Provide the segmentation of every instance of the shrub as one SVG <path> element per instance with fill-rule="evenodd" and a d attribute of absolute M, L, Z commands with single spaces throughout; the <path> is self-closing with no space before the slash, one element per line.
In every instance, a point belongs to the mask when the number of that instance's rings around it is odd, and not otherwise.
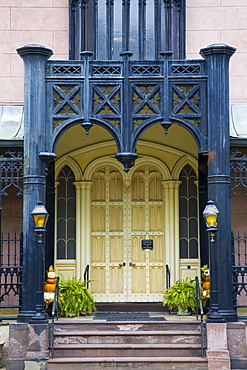
<path fill-rule="evenodd" d="M 189 309 L 195 310 L 196 304 L 196 287 L 195 280 L 191 280 L 187 279 L 185 280 L 177 281 L 174 285 L 167 289 L 164 294 L 164 305 L 168 304 L 168 307 L 170 310 L 174 308 L 178 310 L 179 312 L 182 308 L 183 309 L 188 312 L 188 308 Z"/>
<path fill-rule="evenodd" d="M 80 280 L 82 279 L 77 279 L 74 277 L 68 277 L 66 280 L 62 275 L 59 282 L 58 306 L 60 314 L 66 317 L 73 317 L 77 316 L 90 314 L 92 311 L 96 310 L 93 299 L 89 291 L 86 286 L 86 282 Z"/>

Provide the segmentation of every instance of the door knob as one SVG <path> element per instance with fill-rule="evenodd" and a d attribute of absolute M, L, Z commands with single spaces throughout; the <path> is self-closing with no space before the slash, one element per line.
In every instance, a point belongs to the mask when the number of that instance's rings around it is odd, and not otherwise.
<path fill-rule="evenodd" d="M 120 268 L 121 267 L 126 265 L 126 263 L 124 261 L 123 263 L 119 263 Z"/>
<path fill-rule="evenodd" d="M 130 261 L 129 266 L 133 266 L 133 268 L 136 264 L 131 262 Z"/>

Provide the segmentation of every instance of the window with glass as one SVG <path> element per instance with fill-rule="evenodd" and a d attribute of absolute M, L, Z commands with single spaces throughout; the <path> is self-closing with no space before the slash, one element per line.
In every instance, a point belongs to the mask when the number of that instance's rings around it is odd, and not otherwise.
<path fill-rule="evenodd" d="M 180 174 L 180 178 L 181 183 L 179 191 L 179 215 L 180 237 L 180 258 L 198 258 L 198 212 L 197 187 L 196 183 L 197 179 L 194 171 L 190 165 L 186 165 L 182 170 Z"/>
<path fill-rule="evenodd" d="M 93 51 L 95 60 L 115 60 L 120 59 L 120 53 L 128 51 L 133 52 L 133 59 L 138 60 L 155 60 L 160 58 L 159 52 L 172 51 L 174 59 L 181 58 L 185 58 L 185 0 L 95 0 L 70 0 L 70 59 L 81 59 L 81 52 L 86 51 Z"/>
<path fill-rule="evenodd" d="M 76 193 L 74 183 L 75 179 L 74 174 L 70 167 L 66 165 L 60 172 L 57 179 L 58 183 L 57 190 L 57 218 L 56 222 L 57 230 L 57 259 L 76 259 Z"/>

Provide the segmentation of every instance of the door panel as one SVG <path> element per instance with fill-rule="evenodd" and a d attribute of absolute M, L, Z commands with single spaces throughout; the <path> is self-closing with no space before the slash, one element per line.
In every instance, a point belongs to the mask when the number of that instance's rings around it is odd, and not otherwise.
<path fill-rule="evenodd" d="M 152 167 L 144 166 L 134 172 L 130 187 L 123 187 L 122 174 L 110 166 L 104 166 L 94 173 L 92 181 L 92 217 L 91 221 L 92 227 L 91 258 L 91 290 L 96 301 L 117 301 L 122 302 L 161 301 L 163 297 L 165 276 L 164 271 L 164 208 L 162 198 L 162 175 Z M 153 249 L 147 250 L 142 248 L 142 242 L 144 238 L 153 239 Z"/>
<path fill-rule="evenodd" d="M 122 175 L 116 171 L 114 167 L 108 166 L 104 166 L 95 172 L 92 179 L 91 198 L 91 205 L 92 209 L 91 216 L 91 277 L 91 290 L 96 301 L 126 301 L 126 279 L 124 266 L 120 266 L 126 258 L 126 254 L 125 250 L 126 246 L 124 230 L 126 222 L 124 219 L 124 209 L 123 186 Z"/>

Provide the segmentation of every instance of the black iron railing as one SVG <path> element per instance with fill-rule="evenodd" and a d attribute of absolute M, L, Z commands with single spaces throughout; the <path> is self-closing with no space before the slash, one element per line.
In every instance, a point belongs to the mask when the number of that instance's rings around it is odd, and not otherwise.
<path fill-rule="evenodd" d="M 203 320 L 204 313 L 202 301 L 201 292 L 198 276 L 195 277 L 196 287 L 196 320 L 198 320 L 200 314 L 200 318 L 201 340 L 201 354 L 203 358 L 205 355 L 205 345 L 206 329 L 206 325 Z"/>
<path fill-rule="evenodd" d="M 57 277 L 56 280 L 56 287 L 54 295 L 54 299 L 52 304 L 51 321 L 51 334 L 50 338 L 51 354 L 51 358 L 55 357 L 54 356 L 54 340 L 55 322 L 54 324 L 55 317 L 57 321 L 58 319 L 58 302 L 59 284 L 59 277 Z"/>
<path fill-rule="evenodd" d="M 10 309 L 15 308 L 21 309 L 22 301 L 22 296 L 21 292 L 22 284 L 22 269 L 23 241 L 23 237 L 22 232 L 18 238 L 16 233 L 12 235 L 8 234 L 4 239 L 3 234 L 0 243 L 0 308 Z M 0 321 L 3 319 L 14 319 L 14 316 L 1 316 L 1 309 L 0 312 Z"/>
<path fill-rule="evenodd" d="M 166 264 L 166 289 L 169 289 L 170 287 L 170 282 L 171 276 L 170 269 L 168 264 Z M 170 308 L 168 311 L 170 315 Z"/>
<path fill-rule="evenodd" d="M 84 272 L 84 282 L 87 288 L 88 290 L 89 288 L 89 267 L 91 266 L 87 265 Z"/>
<path fill-rule="evenodd" d="M 170 281 L 171 275 L 170 270 L 168 264 L 166 264 L 166 289 L 170 288 Z"/>
<path fill-rule="evenodd" d="M 247 308 L 247 237 L 246 232 L 241 235 L 238 231 L 237 236 L 232 235 L 232 265 L 233 287 L 233 301 L 235 309 L 240 308 Z M 243 319 L 247 319 L 246 315 L 245 317 L 240 317 Z"/>
<path fill-rule="evenodd" d="M 198 276 L 195 277 L 196 287 L 196 319 L 198 320 L 200 314 L 200 320 L 203 321 L 203 317 L 204 313 L 202 301 L 201 295 L 201 291 L 200 287 L 199 280 Z"/>

